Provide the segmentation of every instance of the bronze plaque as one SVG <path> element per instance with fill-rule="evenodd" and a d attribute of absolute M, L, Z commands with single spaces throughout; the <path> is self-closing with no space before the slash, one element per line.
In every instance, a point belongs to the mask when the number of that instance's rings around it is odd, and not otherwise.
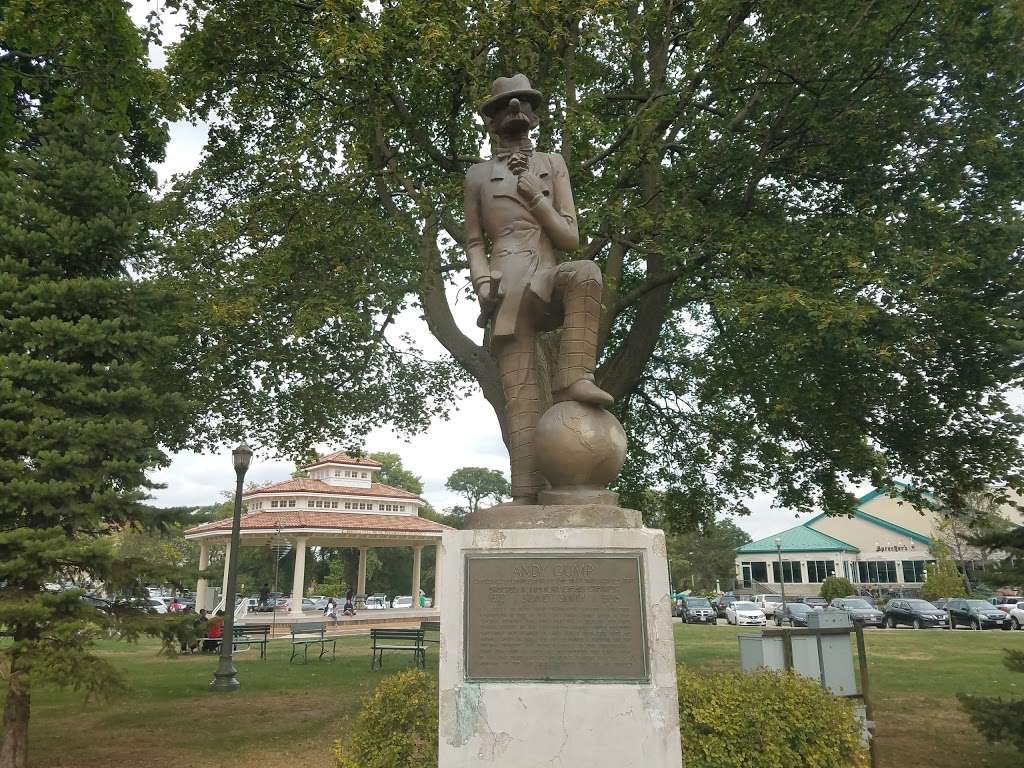
<path fill-rule="evenodd" d="M 572 554 L 467 555 L 464 616 L 466 679 L 472 681 L 648 681 L 649 675 L 640 554 Z"/>

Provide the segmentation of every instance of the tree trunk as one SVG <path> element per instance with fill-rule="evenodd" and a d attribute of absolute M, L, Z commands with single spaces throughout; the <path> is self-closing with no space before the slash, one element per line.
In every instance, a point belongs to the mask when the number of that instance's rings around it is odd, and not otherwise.
<path fill-rule="evenodd" d="M 30 712 L 30 685 L 26 670 L 22 669 L 18 655 L 15 651 L 11 657 L 9 688 L 3 714 L 3 740 L 0 746 L 0 768 L 27 768 L 28 746 L 28 728 Z"/>

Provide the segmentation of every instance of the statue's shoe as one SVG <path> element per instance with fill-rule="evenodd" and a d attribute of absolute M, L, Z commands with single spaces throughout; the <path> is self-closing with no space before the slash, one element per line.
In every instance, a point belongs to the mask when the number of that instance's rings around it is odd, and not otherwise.
<path fill-rule="evenodd" d="M 571 385 L 553 394 L 553 402 L 573 401 L 601 406 L 607 406 L 614 403 L 614 398 L 609 394 L 600 388 L 591 379 L 579 379 Z"/>

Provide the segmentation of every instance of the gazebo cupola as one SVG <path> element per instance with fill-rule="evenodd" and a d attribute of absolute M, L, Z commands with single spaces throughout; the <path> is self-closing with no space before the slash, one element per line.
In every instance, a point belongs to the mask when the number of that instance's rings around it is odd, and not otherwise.
<path fill-rule="evenodd" d="M 329 485 L 343 487 L 370 488 L 374 481 L 374 473 L 380 469 L 381 464 L 370 459 L 352 457 L 342 451 L 323 456 L 316 461 L 301 468 L 308 473 L 310 479 L 319 480 Z"/>

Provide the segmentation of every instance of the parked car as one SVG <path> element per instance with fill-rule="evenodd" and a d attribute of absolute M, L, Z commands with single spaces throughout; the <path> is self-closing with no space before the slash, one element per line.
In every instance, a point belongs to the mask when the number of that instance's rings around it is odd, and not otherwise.
<path fill-rule="evenodd" d="M 1024 603 L 1018 603 L 1017 606 L 1011 609 L 1008 615 L 1010 624 L 1010 629 L 1017 630 L 1024 629 Z"/>
<path fill-rule="evenodd" d="M 111 601 L 96 595 L 88 594 L 83 594 L 81 599 L 93 607 L 103 612 L 107 612 L 111 607 Z"/>
<path fill-rule="evenodd" d="M 779 609 L 775 611 L 774 618 L 776 625 L 781 627 L 785 624 L 792 626 L 797 626 L 808 627 L 808 616 L 817 610 L 815 608 L 803 602 L 787 602 Z"/>
<path fill-rule="evenodd" d="M 883 613 L 873 606 L 862 597 L 847 597 L 843 598 L 834 598 L 829 607 L 846 611 L 853 622 L 861 625 L 881 627 L 883 620 Z"/>
<path fill-rule="evenodd" d="M 684 623 L 698 623 L 715 624 L 717 620 L 717 616 L 714 609 L 711 604 L 706 598 L 700 597 L 692 597 L 688 596 L 683 598 L 683 603 L 680 615 Z"/>
<path fill-rule="evenodd" d="M 782 605 L 783 601 L 781 595 L 769 594 L 760 594 L 754 596 L 753 601 L 762 611 L 766 616 L 770 616 L 774 614 L 775 610 Z"/>
<path fill-rule="evenodd" d="M 391 608 L 408 608 L 412 607 L 412 596 L 395 596 L 391 602 Z"/>
<path fill-rule="evenodd" d="M 954 629 L 958 626 L 969 626 L 974 629 L 995 628 L 1009 628 L 1009 616 L 998 609 L 986 600 L 957 598 L 949 601 L 946 607 L 949 614 L 950 626 Z"/>
<path fill-rule="evenodd" d="M 372 595 L 365 598 L 364 608 L 369 610 L 382 609 L 387 608 L 387 601 L 386 596 L 380 595 Z"/>
<path fill-rule="evenodd" d="M 711 603 L 715 609 L 718 618 L 726 618 L 726 609 L 731 603 L 736 602 L 738 598 L 733 595 L 727 595 L 729 594 L 721 596 Z"/>
<path fill-rule="evenodd" d="M 801 599 L 802 603 L 811 607 L 817 610 L 823 610 L 828 607 L 828 602 L 825 598 L 819 597 L 805 597 Z"/>
<path fill-rule="evenodd" d="M 1017 596 L 996 596 L 989 599 L 993 606 L 1002 611 L 1008 614 L 1012 609 L 1022 602 L 1024 602 L 1024 598 Z"/>
<path fill-rule="evenodd" d="M 892 630 L 902 624 L 911 626 L 916 629 L 945 626 L 947 622 L 947 614 L 929 602 L 921 599 L 897 599 L 889 600 L 884 612 L 885 625 Z"/>
<path fill-rule="evenodd" d="M 727 606 L 726 613 L 726 619 L 728 624 L 734 624 L 738 626 L 753 625 L 766 626 L 767 619 L 765 614 L 758 605 L 753 602 L 745 601 L 734 601 Z"/>

